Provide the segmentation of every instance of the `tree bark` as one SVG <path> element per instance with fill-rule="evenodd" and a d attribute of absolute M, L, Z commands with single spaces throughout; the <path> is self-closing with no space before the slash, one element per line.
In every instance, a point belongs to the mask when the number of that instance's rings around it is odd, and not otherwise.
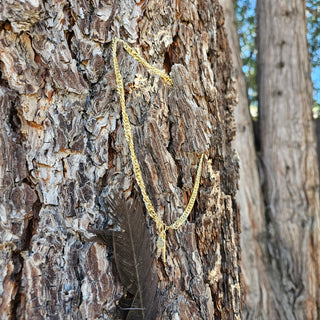
<path fill-rule="evenodd" d="M 157 269 L 160 300 L 157 319 L 241 319 L 241 295 L 239 273 L 240 245 L 240 230 L 239 213 L 235 199 L 238 177 L 238 159 L 232 147 L 235 131 L 233 111 L 236 100 L 227 39 L 223 27 L 224 15 L 217 1 L 130 1 L 32 1 L 18 2 L 7 0 L 0 2 L 0 51 L 1 81 L 0 97 L 1 119 L 1 159 L 0 166 L 1 206 L 0 237 L 2 245 L 0 264 L 0 319 L 115 319 L 117 303 L 124 291 L 112 263 L 112 252 L 101 244 L 84 241 L 92 236 L 87 230 L 91 227 L 102 228 L 108 221 L 108 214 L 103 209 L 103 194 L 124 194 L 130 199 L 133 189 L 138 192 L 121 121 L 119 102 L 111 59 L 111 39 L 117 36 L 129 41 L 149 63 L 170 73 L 174 83 L 170 89 L 157 77 L 149 74 L 119 46 L 118 57 L 124 81 L 128 112 L 133 128 L 136 149 L 149 196 L 161 218 L 167 223 L 173 222 L 183 212 L 192 190 L 199 154 L 205 152 L 205 160 L 197 202 L 189 220 L 177 232 L 168 232 L 167 265 L 158 259 L 154 262 Z M 156 238 L 153 221 L 146 215 L 153 246 Z"/>
<path fill-rule="evenodd" d="M 241 265 L 244 291 L 244 298 L 243 319 L 268 319 L 268 306 L 266 302 L 265 296 L 272 294 L 269 285 L 263 262 L 263 254 L 262 249 L 266 231 L 265 212 L 264 203 L 258 169 L 257 156 L 254 141 L 254 135 L 252 121 L 249 112 L 249 105 L 245 77 L 242 71 L 242 62 L 240 54 L 240 48 L 233 0 L 224 0 L 220 2 L 223 7 L 225 15 L 225 26 L 228 36 L 234 70 L 234 76 L 236 80 L 238 96 L 238 103 L 235 109 L 235 117 L 237 125 L 237 132 L 234 146 L 239 155 L 240 161 L 240 171 L 239 190 L 237 194 L 237 200 L 240 210 L 242 234 L 241 232 L 242 261 Z"/>
<path fill-rule="evenodd" d="M 320 301 L 319 291 L 320 285 L 319 263 L 320 259 L 319 222 L 320 207 L 319 202 L 319 181 L 314 124 L 312 120 L 312 91 L 306 34 L 305 1 L 280 1 L 264 0 L 257 2 L 258 30 L 257 36 L 258 56 L 259 116 L 264 172 L 264 192 L 266 205 L 267 237 L 265 255 L 269 281 L 274 294 L 268 303 L 270 307 L 270 319 L 319 319 Z"/>
<path fill-rule="evenodd" d="M 320 118 L 318 117 L 315 121 L 316 131 L 317 147 L 318 163 L 318 168 L 320 168 Z M 320 171 L 319 173 L 319 180 L 320 178 Z"/>

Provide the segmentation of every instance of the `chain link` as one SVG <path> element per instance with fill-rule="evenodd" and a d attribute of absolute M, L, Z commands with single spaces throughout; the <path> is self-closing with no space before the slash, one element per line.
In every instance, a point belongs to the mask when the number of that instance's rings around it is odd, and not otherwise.
<path fill-rule="evenodd" d="M 122 113 L 122 119 L 127 143 L 128 143 L 135 176 L 138 185 L 141 191 L 144 203 L 149 214 L 156 224 L 157 232 L 159 237 L 157 243 L 158 249 L 162 254 L 164 264 L 166 261 L 165 255 L 166 241 L 166 231 L 169 229 L 178 229 L 187 219 L 194 205 L 199 187 L 201 175 L 204 154 L 201 154 L 200 161 L 198 166 L 196 178 L 193 190 L 187 206 L 183 214 L 175 222 L 170 225 L 166 225 L 162 220 L 160 220 L 155 210 L 147 193 L 140 166 L 135 153 L 133 140 L 132 131 L 128 115 L 126 109 L 124 91 L 123 79 L 121 75 L 117 58 L 117 46 L 118 42 L 122 43 L 126 51 L 135 59 L 139 62 L 150 72 L 159 76 L 169 85 L 173 85 L 172 79 L 164 72 L 150 65 L 146 60 L 141 57 L 137 51 L 132 48 L 124 41 L 116 37 L 112 40 L 112 54 L 117 86 Z"/>

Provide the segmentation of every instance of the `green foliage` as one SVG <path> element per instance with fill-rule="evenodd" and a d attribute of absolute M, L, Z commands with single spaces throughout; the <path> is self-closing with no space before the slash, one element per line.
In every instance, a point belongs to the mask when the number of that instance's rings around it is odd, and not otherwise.
<path fill-rule="evenodd" d="M 313 118 L 315 119 L 319 119 L 320 117 L 320 103 L 316 101 L 314 101 L 313 112 Z"/>
<path fill-rule="evenodd" d="M 237 17 L 238 29 L 239 38 L 241 50 L 241 56 L 243 64 L 243 71 L 245 75 L 248 92 L 248 96 L 250 108 L 256 110 L 256 106 L 258 105 L 257 80 L 257 69 L 256 64 L 257 52 L 255 40 L 256 38 L 256 31 L 255 0 L 243 0 L 241 1 L 234 1 L 236 17 Z"/>
<path fill-rule="evenodd" d="M 318 72 L 313 72 L 314 93 L 315 101 L 315 107 L 320 104 L 320 22 L 319 24 L 320 18 L 320 0 L 308 0 L 306 7 L 306 13 L 308 24 L 308 38 L 309 48 L 311 63 L 313 70 L 318 70 Z"/>
<path fill-rule="evenodd" d="M 311 0 L 307 1 L 306 9 L 306 13 L 308 24 L 308 40 L 310 48 L 310 52 L 311 60 L 312 67 L 319 67 L 320 65 L 320 22 L 319 24 L 320 18 L 320 0 Z"/>

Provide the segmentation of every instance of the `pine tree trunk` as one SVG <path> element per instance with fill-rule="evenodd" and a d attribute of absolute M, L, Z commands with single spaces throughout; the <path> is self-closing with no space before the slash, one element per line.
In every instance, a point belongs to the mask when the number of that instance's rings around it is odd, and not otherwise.
<path fill-rule="evenodd" d="M 262 248 L 266 229 L 264 204 L 257 164 L 257 157 L 254 142 L 254 136 L 252 122 L 249 112 L 249 105 L 245 77 L 242 71 L 242 62 L 240 54 L 240 48 L 233 0 L 224 0 L 220 2 L 223 7 L 225 15 L 225 27 L 228 35 L 229 43 L 232 53 L 232 59 L 234 67 L 234 77 L 236 78 L 238 97 L 238 104 L 235 109 L 235 117 L 237 125 L 237 132 L 234 145 L 239 155 L 240 161 L 240 173 L 239 190 L 237 194 L 237 200 L 240 210 L 242 234 L 241 232 L 242 261 L 241 266 L 243 279 L 244 295 L 244 299 L 245 305 L 243 309 L 243 318 L 255 320 L 258 319 L 268 319 L 268 306 L 265 302 L 265 295 L 269 295 L 271 291 L 269 287 L 268 280 L 264 269 Z"/>
<path fill-rule="evenodd" d="M 319 117 L 315 120 L 316 130 L 317 147 L 318 163 L 318 168 L 320 168 L 320 119 Z M 320 171 L 319 173 L 319 180 L 320 178 Z"/>
<path fill-rule="evenodd" d="M 7 0 L 0 2 L 0 51 L 1 81 L 0 86 L 1 138 L 0 184 L 1 188 L 0 314 L 2 319 L 114 319 L 118 303 L 124 291 L 113 265 L 112 250 L 100 244 L 85 240 L 93 235 L 87 230 L 91 227 L 102 228 L 107 221 L 107 213 L 102 206 L 104 193 L 131 195 L 132 189 L 140 193 L 135 181 L 127 144 L 124 135 L 113 67 L 111 61 L 111 41 L 114 35 L 130 42 L 149 63 L 170 73 L 174 83 L 170 89 L 156 76 L 151 75 L 119 46 L 118 57 L 124 81 L 127 105 L 138 156 L 149 195 L 160 217 L 170 224 L 183 212 L 191 193 L 200 153 L 205 152 L 204 168 L 196 204 L 188 221 L 177 231 L 167 233 L 167 265 L 155 258 L 160 296 L 157 319 L 240 319 L 241 296 L 239 274 L 240 244 L 240 222 L 235 196 L 238 178 L 238 161 L 231 144 L 235 134 L 233 110 L 236 95 L 231 73 L 231 65 L 227 39 L 223 28 L 224 16 L 217 1 L 139 1 L 74 1 L 35 1 L 17 2 Z M 156 237 L 153 221 L 146 215 L 153 249 Z"/>
<path fill-rule="evenodd" d="M 312 91 L 306 34 L 305 1 L 289 1 L 258 0 L 257 10 L 258 22 L 257 44 L 259 53 L 258 60 L 259 113 L 261 133 L 262 155 L 264 170 L 264 192 L 266 205 L 267 233 L 265 252 L 266 266 L 268 266 L 268 278 L 275 297 L 268 301 L 270 308 L 269 319 L 319 319 L 320 262 L 319 217 L 320 213 L 319 196 L 319 181 L 314 124 L 312 120 Z"/>

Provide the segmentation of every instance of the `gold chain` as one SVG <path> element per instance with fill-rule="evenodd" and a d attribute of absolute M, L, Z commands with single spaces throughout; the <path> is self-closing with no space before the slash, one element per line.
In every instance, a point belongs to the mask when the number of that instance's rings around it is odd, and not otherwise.
<path fill-rule="evenodd" d="M 155 221 L 158 235 L 157 246 L 162 255 L 164 263 L 166 263 L 166 258 L 165 254 L 166 246 L 166 231 L 169 229 L 178 229 L 187 219 L 194 205 L 199 187 L 201 175 L 203 159 L 204 154 L 201 154 L 200 161 L 198 166 L 196 178 L 193 190 L 188 204 L 184 212 L 175 222 L 170 225 L 166 225 L 163 221 L 161 221 L 156 213 L 149 197 L 147 194 L 140 166 L 135 153 L 133 140 L 132 131 L 128 115 L 126 109 L 125 101 L 123 80 L 121 75 L 117 58 L 117 43 L 120 42 L 123 44 L 124 48 L 130 55 L 144 66 L 145 66 L 148 71 L 161 77 L 168 85 L 173 85 L 172 79 L 164 72 L 152 66 L 124 41 L 115 37 L 112 42 L 112 53 L 117 85 L 117 89 L 119 96 L 122 113 L 122 119 L 127 143 L 128 143 L 135 176 L 137 183 L 140 188 L 146 208 L 151 218 Z"/>

